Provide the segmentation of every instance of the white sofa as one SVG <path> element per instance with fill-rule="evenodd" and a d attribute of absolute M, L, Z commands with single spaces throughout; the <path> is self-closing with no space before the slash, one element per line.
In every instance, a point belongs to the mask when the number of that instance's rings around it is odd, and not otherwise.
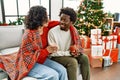
<path fill-rule="evenodd" d="M 21 44 L 22 34 L 23 36 L 24 26 L 22 25 L 18 26 L 0 26 L 0 55 L 4 55 L 10 53 L 8 54 L 15 52 L 19 50 L 19 45 Z M 8 77 L 8 76 L 4 71 L 0 69 L 0 80 L 7 79 Z M 22 80 L 38 80 L 30 77 L 26 77 Z"/>
<path fill-rule="evenodd" d="M 4 55 L 10 53 L 12 53 L 18 51 L 19 47 L 20 43 L 21 45 L 21 40 L 24 30 L 24 26 L 23 25 L 21 26 L 0 26 L 0 55 Z M 8 78 L 8 76 L 4 71 L 0 70 L 0 80 L 7 78 Z M 34 78 L 33 78 L 26 76 L 28 77 L 26 77 L 21 80 L 38 80 Z M 79 75 L 79 67 L 78 70 L 78 80 L 82 80 L 81 77 L 81 75 Z"/>

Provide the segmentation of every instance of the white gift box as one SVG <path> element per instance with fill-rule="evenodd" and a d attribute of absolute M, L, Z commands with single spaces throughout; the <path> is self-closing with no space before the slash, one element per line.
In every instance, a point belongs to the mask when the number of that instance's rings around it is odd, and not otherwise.
<path fill-rule="evenodd" d="M 91 39 L 91 44 L 97 45 L 101 45 L 102 44 L 102 40 L 100 39 Z"/>
<path fill-rule="evenodd" d="M 91 34 L 100 34 L 101 36 L 101 29 L 91 29 Z"/>
<path fill-rule="evenodd" d="M 102 44 L 101 35 L 101 29 L 91 29 L 91 44 L 99 45 Z"/>
<path fill-rule="evenodd" d="M 91 34 L 91 39 L 101 39 L 101 34 Z"/>
<path fill-rule="evenodd" d="M 91 48 L 91 56 L 94 56 L 92 57 L 97 56 L 102 56 L 103 46 L 102 45 L 98 45 L 96 46 L 92 45 Z"/>
<path fill-rule="evenodd" d="M 91 29 L 91 39 L 97 39 L 101 38 L 101 29 Z"/>

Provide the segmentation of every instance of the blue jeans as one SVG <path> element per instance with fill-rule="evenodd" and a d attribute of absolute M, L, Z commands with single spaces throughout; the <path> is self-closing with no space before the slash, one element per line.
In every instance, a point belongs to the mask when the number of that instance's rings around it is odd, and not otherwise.
<path fill-rule="evenodd" d="M 38 79 L 36 80 L 68 80 L 67 76 L 67 72 L 65 68 L 60 64 L 56 62 L 49 59 L 45 59 L 47 60 L 43 63 L 45 64 L 41 64 L 37 63 L 35 65 L 29 73 L 28 76 L 30 76 L 36 78 Z"/>

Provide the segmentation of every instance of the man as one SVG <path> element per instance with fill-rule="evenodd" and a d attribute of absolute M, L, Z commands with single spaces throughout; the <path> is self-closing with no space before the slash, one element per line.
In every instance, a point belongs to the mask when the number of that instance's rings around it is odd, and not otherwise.
<path fill-rule="evenodd" d="M 89 62 L 87 57 L 84 53 L 83 55 L 83 49 L 82 49 L 78 33 L 74 26 L 72 25 L 76 20 L 77 16 L 76 18 L 76 12 L 71 8 L 66 7 L 66 8 L 61 9 L 59 16 L 60 16 L 60 25 L 57 26 L 51 29 L 48 34 L 48 41 L 49 45 L 53 45 L 53 44 L 58 46 L 58 48 L 57 52 L 53 53 L 50 55 L 52 60 L 54 60 L 58 62 L 64 66 L 66 67 L 68 74 L 68 79 L 71 80 L 77 80 L 77 71 L 78 63 L 82 64 L 80 66 L 80 68 L 83 80 L 90 80 L 90 79 Z"/>

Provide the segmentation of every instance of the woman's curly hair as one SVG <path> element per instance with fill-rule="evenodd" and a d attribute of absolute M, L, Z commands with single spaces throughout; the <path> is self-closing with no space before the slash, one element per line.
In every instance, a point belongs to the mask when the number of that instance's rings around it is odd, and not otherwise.
<path fill-rule="evenodd" d="M 48 21 L 47 13 L 46 8 L 45 8 L 42 6 L 35 6 L 31 7 L 28 13 L 28 14 L 25 19 L 25 27 L 28 29 L 35 30 L 33 29 L 38 29 L 39 26 L 43 26 L 44 23 Z"/>
<path fill-rule="evenodd" d="M 62 8 L 60 11 L 59 17 L 60 16 L 62 15 L 60 14 L 65 14 L 70 16 L 70 20 L 74 23 L 76 21 L 77 17 L 77 15 L 75 11 L 74 10 L 74 9 L 67 7 L 66 8 Z"/>

